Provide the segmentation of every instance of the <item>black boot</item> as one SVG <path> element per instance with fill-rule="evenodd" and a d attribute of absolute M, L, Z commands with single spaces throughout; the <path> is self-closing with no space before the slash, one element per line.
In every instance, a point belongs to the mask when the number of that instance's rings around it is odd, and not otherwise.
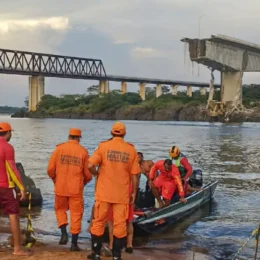
<path fill-rule="evenodd" d="M 86 257 L 89 259 L 94 260 L 101 260 L 100 255 L 101 255 L 102 241 L 102 236 L 99 236 L 91 235 L 92 239 L 91 238 L 92 248 L 92 253 Z"/>
<path fill-rule="evenodd" d="M 115 235 L 113 238 L 113 250 L 112 248 L 113 256 L 113 260 L 122 260 L 121 255 L 121 251 L 124 246 L 125 242 L 126 242 L 126 238 L 117 238 Z"/>
<path fill-rule="evenodd" d="M 63 225 L 60 227 L 61 231 L 61 238 L 59 242 L 59 244 L 64 245 L 68 243 L 68 236 L 66 228 L 66 225 Z"/>
<path fill-rule="evenodd" d="M 75 252 L 81 251 L 81 250 L 78 245 L 77 243 L 78 239 L 78 234 L 72 234 L 72 242 L 71 246 L 70 251 Z"/>

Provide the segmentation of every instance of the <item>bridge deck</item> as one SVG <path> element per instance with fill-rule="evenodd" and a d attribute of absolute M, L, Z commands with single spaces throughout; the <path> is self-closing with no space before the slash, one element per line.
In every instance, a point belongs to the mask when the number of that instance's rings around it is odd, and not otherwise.
<path fill-rule="evenodd" d="M 105 80 L 119 82 L 128 82 L 139 83 L 173 85 L 203 87 L 209 87 L 209 83 L 183 81 L 164 79 L 156 79 L 137 77 L 107 75 L 102 61 L 98 59 L 93 59 L 58 55 L 38 53 L 13 50 L 4 49 L 0 49 L 0 74 L 12 74 L 34 76 L 54 77 L 63 78 L 97 80 Z M 220 87 L 220 85 L 215 85 L 216 89 Z"/>

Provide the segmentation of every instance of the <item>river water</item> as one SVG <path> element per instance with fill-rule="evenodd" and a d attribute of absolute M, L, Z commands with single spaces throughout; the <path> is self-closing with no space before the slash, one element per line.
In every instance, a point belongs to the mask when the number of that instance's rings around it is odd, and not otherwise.
<path fill-rule="evenodd" d="M 164 234 L 152 237 L 140 246 L 146 249 L 158 247 L 168 251 L 173 244 L 181 240 L 183 248 L 206 252 L 213 259 L 230 259 L 257 226 L 259 222 L 260 208 L 260 172 L 259 161 L 260 153 L 259 149 L 260 143 L 259 135 L 260 129 L 260 124 L 254 123 L 229 124 L 190 122 L 161 122 L 139 121 L 125 121 L 127 132 L 126 140 L 133 143 L 138 151 L 144 152 L 145 159 L 157 160 L 166 158 L 170 145 L 177 144 L 189 159 L 194 168 L 202 169 L 205 181 L 218 180 L 219 182 L 211 207 L 206 207 L 195 213 L 189 218 Z M 13 119 L 7 116 L 0 116 L 0 121 L 9 121 L 15 130 L 11 143 L 15 146 L 17 162 L 22 162 L 27 175 L 31 176 L 42 192 L 44 200 L 42 208 L 34 211 L 33 216 L 33 227 L 42 231 L 38 234 L 41 239 L 47 241 L 58 240 L 59 232 L 57 228 L 53 205 L 53 185 L 46 173 L 48 159 L 56 144 L 66 141 L 69 127 L 76 127 L 81 128 L 83 132 L 82 144 L 88 149 L 91 154 L 100 141 L 110 138 L 110 131 L 113 121 L 85 120 L 44 119 Z M 81 239 L 89 239 L 89 235 L 86 231 L 88 225 L 87 221 L 89 217 L 93 201 L 93 180 L 85 189 L 85 209 Z M 254 240 L 245 249 L 239 259 L 252 259 L 254 251 Z M 25 219 L 21 220 L 25 226 Z"/>

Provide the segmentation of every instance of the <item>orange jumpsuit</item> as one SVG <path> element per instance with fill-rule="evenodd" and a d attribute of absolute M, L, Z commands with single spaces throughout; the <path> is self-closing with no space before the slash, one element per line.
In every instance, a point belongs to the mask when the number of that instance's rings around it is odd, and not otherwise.
<path fill-rule="evenodd" d="M 184 197 L 184 192 L 182 183 L 180 175 L 178 168 L 174 165 L 172 165 L 172 167 L 170 171 L 169 172 L 165 171 L 164 166 L 164 160 L 159 160 L 161 161 L 156 162 L 151 169 L 149 174 L 149 178 L 150 180 L 154 180 L 154 182 L 153 182 L 155 186 L 159 191 L 164 199 L 169 200 L 171 200 L 177 188 L 178 188 L 178 193 L 180 197 Z M 155 178 L 155 174 L 159 170 L 160 172 L 159 176 Z"/>
<path fill-rule="evenodd" d="M 104 142 L 101 142 L 89 160 L 90 164 L 95 166 L 99 166 L 95 195 L 94 216 L 91 228 L 91 234 L 99 237 L 103 235 L 106 222 L 107 222 L 109 210 L 111 206 L 113 210 L 113 235 L 120 239 L 126 237 L 127 233 L 126 219 L 128 218 L 129 204 L 130 200 L 129 193 L 129 187 L 132 175 L 135 175 L 140 173 L 137 157 L 137 153 L 134 146 L 124 141 L 124 139 L 120 137 L 115 137 Z"/>
<path fill-rule="evenodd" d="M 47 171 L 49 176 L 53 181 L 55 186 L 55 207 L 54 205 L 58 226 L 60 227 L 68 224 L 66 211 L 70 209 L 70 214 L 71 226 L 70 230 L 71 234 L 79 234 L 81 230 L 81 222 L 84 210 L 83 191 L 85 185 L 93 179 L 88 169 L 88 157 L 89 159 L 88 151 L 75 140 L 70 140 L 57 146 L 50 158 Z"/>

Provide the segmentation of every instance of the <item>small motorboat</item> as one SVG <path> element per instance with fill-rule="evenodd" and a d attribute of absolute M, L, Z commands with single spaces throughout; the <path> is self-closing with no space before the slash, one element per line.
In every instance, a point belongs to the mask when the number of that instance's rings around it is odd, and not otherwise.
<path fill-rule="evenodd" d="M 189 201 L 186 203 L 179 202 L 179 201 L 172 204 L 167 207 L 160 209 L 151 208 L 142 212 L 142 210 L 135 212 L 135 218 L 133 222 L 134 228 L 134 232 L 135 236 L 140 236 L 149 235 L 162 232 L 166 230 L 175 224 L 182 219 L 189 216 L 195 211 L 207 203 L 210 203 L 213 197 L 216 188 L 218 183 L 217 181 L 208 183 L 206 186 L 203 186 L 203 190 L 199 191 L 195 191 L 185 198 Z"/>

